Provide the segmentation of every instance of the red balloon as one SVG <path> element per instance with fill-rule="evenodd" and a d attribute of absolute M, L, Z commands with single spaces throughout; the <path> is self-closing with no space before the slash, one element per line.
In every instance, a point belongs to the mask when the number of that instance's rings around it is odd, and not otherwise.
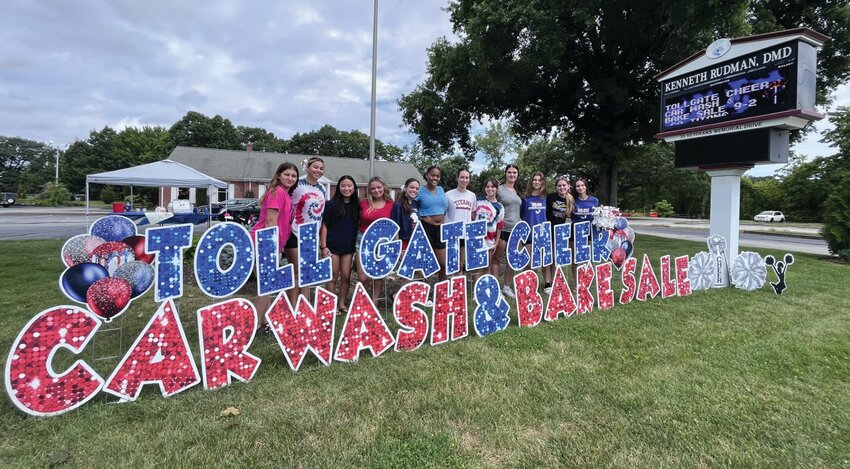
<path fill-rule="evenodd" d="M 622 247 L 617 247 L 611 254 L 611 260 L 616 268 L 621 268 L 624 264 L 626 260 L 627 256 L 626 252 Z"/>
<path fill-rule="evenodd" d="M 89 288 L 86 294 L 86 301 L 91 311 L 108 322 L 115 317 L 122 313 L 129 303 L 132 293 L 132 288 L 129 282 L 122 278 L 116 277 L 107 277 L 94 282 Z"/>
<path fill-rule="evenodd" d="M 145 236 L 141 235 L 135 235 L 123 239 L 122 242 L 132 248 L 134 252 L 136 260 L 138 260 L 149 264 L 153 263 L 156 254 L 147 254 L 145 251 Z"/>

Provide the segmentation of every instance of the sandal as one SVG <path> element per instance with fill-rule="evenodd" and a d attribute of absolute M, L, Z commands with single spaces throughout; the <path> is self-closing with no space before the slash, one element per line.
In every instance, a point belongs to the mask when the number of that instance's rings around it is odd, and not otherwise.
<path fill-rule="evenodd" d="M 339 306 L 337 310 L 337 315 L 344 315 L 348 313 L 348 310 L 346 306 Z"/>

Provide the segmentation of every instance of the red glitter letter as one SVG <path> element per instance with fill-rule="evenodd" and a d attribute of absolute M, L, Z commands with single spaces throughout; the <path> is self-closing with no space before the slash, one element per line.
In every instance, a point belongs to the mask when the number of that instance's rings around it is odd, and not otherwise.
<path fill-rule="evenodd" d="M 396 336 L 395 351 L 410 351 L 418 349 L 427 339 L 428 331 L 428 316 L 422 309 L 415 307 L 414 303 L 425 305 L 431 288 L 429 284 L 422 282 L 412 282 L 404 285 L 398 292 L 393 303 L 394 316 L 400 328 Z"/>
<path fill-rule="evenodd" d="M 613 271 L 613 266 L 611 262 L 596 265 L 596 283 L 597 301 L 598 307 L 602 310 L 607 310 L 614 306 L 614 295 L 611 287 L 611 283 Z"/>
<path fill-rule="evenodd" d="M 522 327 L 533 327 L 540 323 L 543 313 L 543 304 L 541 295 L 538 292 L 539 280 L 536 273 L 531 270 L 520 273 L 514 277 L 514 284 L 516 295 L 518 318 L 519 325 Z"/>
<path fill-rule="evenodd" d="M 670 268 L 670 255 L 666 255 L 660 258 L 661 270 L 661 275 L 662 287 L 661 292 L 662 300 L 676 295 L 677 285 L 676 279 L 671 279 L 670 276 L 671 273 Z"/>
<path fill-rule="evenodd" d="M 594 267 L 588 262 L 578 267 L 577 272 L 577 292 L 578 302 L 577 309 L 580 314 L 585 314 L 592 311 L 594 302 L 593 297 L 589 290 L 594 278 Z"/>
<path fill-rule="evenodd" d="M 236 298 L 197 310 L 198 331 L 201 350 L 202 373 L 204 388 L 209 390 L 230 385 L 232 376 L 243 382 L 250 381 L 258 369 L 261 362 L 259 358 L 247 352 L 255 336 L 257 318 L 255 306 L 247 300 Z"/>
<path fill-rule="evenodd" d="M 640 301 L 646 301 L 647 297 L 654 298 L 660 292 L 660 287 L 653 268 L 646 254 L 644 254 L 640 276 L 639 284 L 637 294 L 637 299 Z"/>
<path fill-rule="evenodd" d="M 634 257 L 630 257 L 625 263 L 621 271 L 621 274 L 623 286 L 619 300 L 620 304 L 628 304 L 633 300 L 636 289 L 636 282 L 634 274 L 636 270 L 636 260 Z"/>
<path fill-rule="evenodd" d="M 690 258 L 686 255 L 675 258 L 677 285 L 677 296 L 689 296 L 692 292 L 689 276 L 688 278 L 689 259 Z"/>
<path fill-rule="evenodd" d="M 458 276 L 448 280 L 435 284 L 433 303 L 431 345 L 436 345 L 446 342 L 449 338 L 449 318 L 453 324 L 451 334 L 451 340 L 457 340 L 467 336 L 468 332 L 467 317 L 466 276 Z"/>
<path fill-rule="evenodd" d="M 567 318 L 576 312 L 576 303 L 573 295 L 568 285 L 562 268 L 556 266 L 556 271 L 551 294 L 548 300 L 544 317 L 545 321 L 552 321 L 557 320 L 560 314 L 564 314 Z"/>
<path fill-rule="evenodd" d="M 339 339 L 335 356 L 335 360 L 345 362 L 356 361 L 361 350 L 368 348 L 373 356 L 379 356 L 394 345 L 394 339 L 389 329 L 362 284 L 358 282 L 349 308 L 349 312 L 346 318 L 342 333 Z"/>
<path fill-rule="evenodd" d="M 309 302 L 303 295 L 299 295 L 296 309 L 294 313 L 285 293 L 280 293 L 267 313 L 266 318 L 291 369 L 297 371 L 306 355 L 307 351 L 312 351 L 323 365 L 329 366 L 333 350 L 333 343 L 337 304 L 337 296 L 318 286 L 314 305 L 311 309 Z"/>

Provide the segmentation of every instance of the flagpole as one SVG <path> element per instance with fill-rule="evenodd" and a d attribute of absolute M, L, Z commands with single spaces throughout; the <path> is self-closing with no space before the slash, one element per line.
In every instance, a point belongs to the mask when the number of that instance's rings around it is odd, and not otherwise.
<path fill-rule="evenodd" d="M 371 122 L 370 127 L 369 158 L 370 160 L 369 169 L 370 178 L 375 176 L 374 166 L 375 148 L 376 118 L 376 81 L 377 59 L 377 39 L 378 17 L 378 0 L 374 0 L 373 15 L 373 32 L 372 55 L 372 71 L 371 94 Z"/>

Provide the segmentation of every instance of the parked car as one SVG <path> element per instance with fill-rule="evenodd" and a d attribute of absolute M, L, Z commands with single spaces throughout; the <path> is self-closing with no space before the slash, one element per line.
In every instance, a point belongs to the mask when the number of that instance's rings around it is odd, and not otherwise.
<path fill-rule="evenodd" d="M 248 227 L 251 227 L 258 221 L 261 210 L 258 200 L 246 205 L 229 207 L 220 211 L 217 218 L 220 221 L 233 221 L 244 225 Z"/>
<path fill-rule="evenodd" d="M 754 217 L 754 222 L 784 222 L 785 218 L 782 212 L 776 211 L 763 211 Z"/>
<path fill-rule="evenodd" d="M 254 198 L 235 198 L 229 199 L 219 202 L 211 203 L 211 209 L 212 213 L 218 213 L 226 206 L 229 208 L 236 208 L 246 206 L 251 204 L 257 202 L 258 199 Z"/>
<path fill-rule="evenodd" d="M 4 207 L 8 207 L 16 203 L 16 194 L 9 192 L 5 192 L 0 195 L 0 204 Z"/>
<path fill-rule="evenodd" d="M 86 195 L 83 193 L 73 194 L 73 199 L 76 201 L 85 201 L 86 199 Z"/>

